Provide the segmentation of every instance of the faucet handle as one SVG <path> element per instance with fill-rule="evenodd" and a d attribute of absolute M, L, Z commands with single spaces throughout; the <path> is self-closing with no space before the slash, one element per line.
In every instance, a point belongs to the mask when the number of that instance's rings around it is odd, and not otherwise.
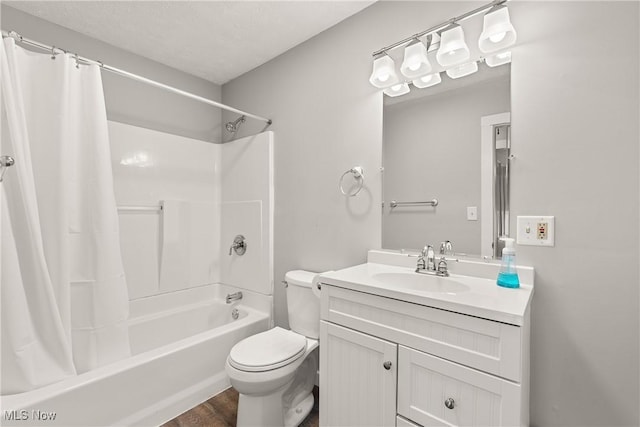
<path fill-rule="evenodd" d="M 436 255 L 435 254 L 433 246 L 429 245 L 428 244 L 425 248 L 426 250 L 426 254 L 428 258 L 432 258 Z"/>
<path fill-rule="evenodd" d="M 442 242 L 441 241 L 439 251 L 440 255 L 452 255 L 453 251 L 452 250 L 452 246 L 451 241 L 447 240 Z"/>
<path fill-rule="evenodd" d="M 443 255 L 438 263 L 437 268 L 437 274 L 441 276 L 445 276 L 445 277 L 449 276 L 448 267 L 445 257 Z"/>

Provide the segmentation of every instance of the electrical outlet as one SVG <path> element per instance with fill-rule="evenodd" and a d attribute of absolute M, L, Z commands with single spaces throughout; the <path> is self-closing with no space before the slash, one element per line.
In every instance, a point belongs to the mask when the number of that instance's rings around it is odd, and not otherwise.
<path fill-rule="evenodd" d="M 543 246 L 554 246 L 555 244 L 554 216 L 517 216 L 517 244 L 520 245 Z"/>
<path fill-rule="evenodd" d="M 471 207 L 467 207 L 467 220 L 472 221 L 476 221 L 478 220 L 478 216 L 477 207 L 475 206 Z"/>
<path fill-rule="evenodd" d="M 537 234 L 537 239 L 540 240 L 545 240 L 549 237 L 547 232 L 548 228 L 548 223 L 546 222 L 538 222 L 536 226 Z"/>

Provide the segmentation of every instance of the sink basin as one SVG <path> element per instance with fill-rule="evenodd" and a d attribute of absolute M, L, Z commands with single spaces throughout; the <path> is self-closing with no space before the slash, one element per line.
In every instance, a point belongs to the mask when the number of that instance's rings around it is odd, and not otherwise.
<path fill-rule="evenodd" d="M 388 273 L 379 273 L 372 275 L 374 279 L 389 287 L 400 289 L 405 289 L 415 291 L 454 294 L 469 291 L 469 286 L 450 278 L 419 274 L 417 273 L 392 272 Z"/>

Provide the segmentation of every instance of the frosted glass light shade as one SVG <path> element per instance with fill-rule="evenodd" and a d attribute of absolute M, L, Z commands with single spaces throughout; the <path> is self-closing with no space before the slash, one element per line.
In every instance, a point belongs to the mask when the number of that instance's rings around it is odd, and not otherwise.
<path fill-rule="evenodd" d="M 440 73 L 434 73 L 421 77 L 417 79 L 413 80 L 413 85 L 419 88 L 425 88 L 433 86 L 437 84 L 441 83 L 441 78 Z"/>
<path fill-rule="evenodd" d="M 492 8 L 484 17 L 484 21 L 483 30 L 479 38 L 479 49 L 484 53 L 489 53 L 506 48 L 514 44 L 516 40 L 517 34 L 513 26 L 510 21 L 509 12 L 506 6 L 503 5 Z"/>
<path fill-rule="evenodd" d="M 469 49 L 464 39 L 464 32 L 461 26 L 454 24 L 446 30 L 442 32 L 441 36 L 440 47 L 436 55 L 437 62 L 444 67 L 447 67 L 459 64 L 469 59 L 470 53 Z"/>
<path fill-rule="evenodd" d="M 410 92 L 409 88 L 408 83 L 404 82 L 390 87 L 384 90 L 383 93 L 391 97 L 394 97 L 403 95 Z"/>
<path fill-rule="evenodd" d="M 486 64 L 491 67 L 495 67 L 501 65 L 506 64 L 511 62 L 511 51 L 506 51 L 492 55 L 486 58 L 485 61 Z"/>
<path fill-rule="evenodd" d="M 395 85 L 399 82 L 399 78 L 395 71 L 395 64 L 392 58 L 385 54 L 374 60 L 372 73 L 369 80 L 372 85 L 378 88 L 386 88 Z"/>
<path fill-rule="evenodd" d="M 473 61 L 475 62 L 471 62 L 459 65 L 445 71 L 450 78 L 455 79 L 469 75 L 474 73 L 478 71 L 478 67 L 477 62 Z"/>
<path fill-rule="evenodd" d="M 408 78 L 413 79 L 428 74 L 432 68 L 427 56 L 427 50 L 425 45 L 421 41 L 417 41 L 405 47 L 404 55 L 404 59 L 400 69 L 401 73 Z"/>

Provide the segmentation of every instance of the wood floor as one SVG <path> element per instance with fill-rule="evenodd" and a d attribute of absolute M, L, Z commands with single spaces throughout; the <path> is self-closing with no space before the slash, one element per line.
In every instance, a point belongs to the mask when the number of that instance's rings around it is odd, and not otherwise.
<path fill-rule="evenodd" d="M 161 427 L 235 427 L 236 423 L 238 400 L 238 392 L 232 388 L 229 389 L 219 394 L 184 413 L 162 425 Z M 311 412 L 300 425 L 300 427 L 316 427 L 319 425 L 318 402 L 318 389 L 316 386 L 313 391 L 315 401 L 314 406 Z"/>

